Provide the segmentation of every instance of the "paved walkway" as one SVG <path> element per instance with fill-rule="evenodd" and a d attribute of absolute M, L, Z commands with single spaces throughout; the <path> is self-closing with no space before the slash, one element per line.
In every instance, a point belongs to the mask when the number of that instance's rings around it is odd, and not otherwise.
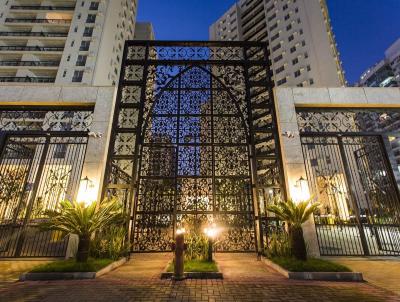
<path fill-rule="evenodd" d="M 400 258 L 389 258 L 377 259 L 379 258 L 330 258 L 330 260 L 340 263 L 349 267 L 354 271 L 362 272 L 365 280 L 372 284 L 383 288 L 391 291 L 399 295 L 400 295 Z"/>
<path fill-rule="evenodd" d="M 40 260 L 17 260 L 13 259 L 15 260 L 0 260 L 0 282 L 9 281 L 14 281 L 18 280 L 20 275 L 23 273 L 27 272 L 32 269 L 32 268 L 41 264 L 47 263 L 50 261 Z"/>
<path fill-rule="evenodd" d="M 166 265 L 171 256 L 167 254 L 145 254 L 141 255 L 135 255 L 129 263 L 96 280 L 76 281 L 17 282 L 0 288 L 0 302 L 29 301 L 47 302 L 82 301 L 116 301 L 120 302 L 129 301 L 222 301 L 226 302 L 237 301 L 282 301 L 298 302 L 311 301 L 326 302 L 330 301 L 341 302 L 347 301 L 352 302 L 360 301 L 364 302 L 393 301 L 400 302 L 400 297 L 364 283 L 314 282 L 303 282 L 287 280 L 269 269 L 253 255 L 247 254 L 229 254 L 217 255 L 220 267 L 226 278 L 222 280 L 188 280 L 177 282 L 166 280 L 160 280 L 158 276 Z"/>

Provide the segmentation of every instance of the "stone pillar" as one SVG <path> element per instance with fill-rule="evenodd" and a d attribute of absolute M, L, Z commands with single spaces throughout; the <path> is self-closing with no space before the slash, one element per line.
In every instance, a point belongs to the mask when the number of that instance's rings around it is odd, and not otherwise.
<path fill-rule="evenodd" d="M 93 121 L 90 130 L 90 132 L 101 135 L 101 137 L 92 135 L 89 138 L 82 173 L 82 178 L 88 177 L 91 182 L 91 186 L 87 195 L 94 200 L 98 200 L 101 196 L 104 173 L 107 156 L 110 137 L 114 107 L 116 92 L 116 88 L 112 87 L 98 87 L 97 94 L 96 103 L 93 115 Z M 81 189 L 79 193 L 81 195 Z"/>
<path fill-rule="evenodd" d="M 280 88 L 275 90 L 275 98 L 279 132 L 281 144 L 281 151 L 285 176 L 285 183 L 289 197 L 296 201 L 299 201 L 310 198 L 310 194 L 308 186 L 300 188 L 298 181 L 301 177 L 307 178 L 301 143 L 296 116 L 294 97 L 291 88 Z M 309 256 L 316 257 L 320 256 L 318 243 L 315 225 L 313 217 L 303 225 L 303 230 Z M 286 134 L 291 133 L 290 138 Z"/>

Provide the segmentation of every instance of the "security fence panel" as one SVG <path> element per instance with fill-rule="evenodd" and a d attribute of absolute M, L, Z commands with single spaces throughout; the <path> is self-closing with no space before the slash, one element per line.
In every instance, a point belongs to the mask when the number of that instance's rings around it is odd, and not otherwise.
<path fill-rule="evenodd" d="M 87 136 L 29 135 L 15 135 L 5 135 L 0 160 L 0 257 L 60 257 L 65 255 L 69 237 L 57 231 L 42 231 L 38 230 L 38 224 L 45 219 L 44 211 L 56 209 L 58 204 L 61 200 L 73 200 L 78 189 L 87 143 Z"/>
<path fill-rule="evenodd" d="M 400 158 L 397 151 L 399 139 L 399 112 L 395 110 L 388 112 L 384 110 L 342 109 L 302 109 L 298 113 L 297 117 L 301 135 L 301 139 L 308 180 L 312 193 L 321 204 L 320 208 L 314 215 L 318 240 L 321 254 L 334 256 L 339 255 L 382 255 L 386 256 L 400 255 L 400 216 L 399 169 Z"/>

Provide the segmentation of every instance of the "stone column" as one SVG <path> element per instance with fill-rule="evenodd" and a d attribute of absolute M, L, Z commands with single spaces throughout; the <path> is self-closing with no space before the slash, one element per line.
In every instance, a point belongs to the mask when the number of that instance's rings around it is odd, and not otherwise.
<path fill-rule="evenodd" d="M 307 178 L 300 137 L 296 117 L 295 104 L 292 89 L 290 88 L 279 88 L 275 90 L 275 98 L 279 132 L 281 143 L 281 151 L 285 175 L 285 183 L 289 197 L 296 201 L 299 201 L 310 198 L 310 194 L 308 186 L 301 188 L 298 185 L 298 180 L 302 177 L 306 179 Z M 303 230 L 309 256 L 316 257 L 320 256 L 318 243 L 315 225 L 313 217 L 303 225 Z M 285 135 L 290 132 L 291 136 Z"/>
<path fill-rule="evenodd" d="M 110 137 L 115 100 L 116 92 L 116 88 L 112 87 L 98 87 L 97 94 L 96 103 L 93 115 L 93 121 L 90 128 L 90 132 L 101 135 L 101 137 L 92 135 L 89 138 L 82 173 L 82 178 L 88 177 L 91 182 L 91 187 L 87 195 L 94 200 L 98 200 L 101 196 L 102 186 L 104 177 L 104 173 Z"/>

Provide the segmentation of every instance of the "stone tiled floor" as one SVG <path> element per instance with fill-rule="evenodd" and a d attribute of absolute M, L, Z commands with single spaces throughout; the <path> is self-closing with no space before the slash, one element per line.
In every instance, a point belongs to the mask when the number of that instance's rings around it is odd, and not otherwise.
<path fill-rule="evenodd" d="M 362 272 L 365 279 L 370 283 L 379 287 L 392 291 L 400 296 L 400 260 L 398 257 L 376 258 L 346 258 L 330 258 L 330 260 L 338 262 L 349 267 L 354 271 Z"/>
<path fill-rule="evenodd" d="M 364 283 L 312 282 L 289 281 L 269 269 L 262 263 L 256 260 L 255 255 L 241 254 L 226 254 L 217 256 L 220 267 L 226 278 L 222 280 L 188 280 L 180 282 L 161 280 L 157 278 L 171 256 L 167 254 L 148 254 L 144 255 L 137 255 L 126 265 L 96 280 L 74 281 L 29 282 L 8 284 L 0 289 L 0 301 L 53 301 L 57 302 L 70 301 L 200 301 L 303 301 L 319 301 L 323 302 L 334 301 L 342 302 L 347 301 L 356 302 L 395 301 L 400 302 L 400 297 Z"/>

